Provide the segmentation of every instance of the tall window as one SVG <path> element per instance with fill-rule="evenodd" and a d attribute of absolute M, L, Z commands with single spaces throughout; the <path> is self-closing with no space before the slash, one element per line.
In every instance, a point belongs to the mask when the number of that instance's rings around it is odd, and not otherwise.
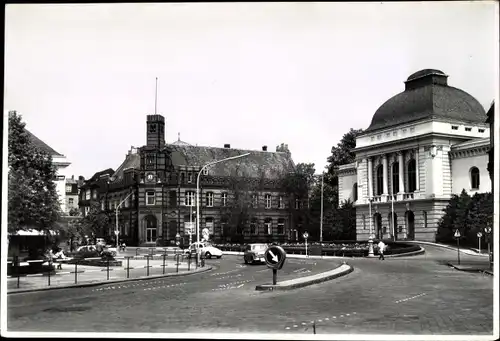
<path fill-rule="evenodd" d="M 70 185 L 66 185 L 66 193 L 71 193 L 72 191 L 72 186 Z"/>
<path fill-rule="evenodd" d="M 427 212 L 425 211 L 423 211 L 424 221 L 424 228 L 427 228 L 428 224 Z"/>
<path fill-rule="evenodd" d="M 221 205 L 223 206 L 227 206 L 227 193 L 222 193 L 221 196 Z"/>
<path fill-rule="evenodd" d="M 206 206 L 209 207 L 213 207 L 213 192 L 207 192 L 206 195 Z"/>
<path fill-rule="evenodd" d="M 416 190 L 416 180 L 417 182 L 416 175 L 416 163 L 415 159 L 411 159 L 408 163 L 408 190 L 410 194 Z"/>
<path fill-rule="evenodd" d="M 73 198 L 69 198 L 68 200 L 68 204 L 71 206 L 73 206 L 74 202 L 74 199 Z"/>
<path fill-rule="evenodd" d="M 188 178 L 187 182 L 190 183 L 192 183 L 192 174 L 190 171 L 188 174 Z"/>
<path fill-rule="evenodd" d="M 250 233 L 253 235 L 258 234 L 257 231 L 257 218 L 252 218 L 250 225 Z"/>
<path fill-rule="evenodd" d="M 283 218 L 279 218 L 278 220 L 277 229 L 277 233 L 280 235 L 284 234 L 285 228 L 285 220 Z"/>
<path fill-rule="evenodd" d="M 171 191 L 169 191 L 169 206 L 172 207 L 176 207 L 177 205 L 177 191 L 173 190 Z"/>
<path fill-rule="evenodd" d="M 270 194 L 266 194 L 265 197 L 265 205 L 266 209 L 270 209 L 271 207 L 271 196 Z"/>
<path fill-rule="evenodd" d="M 195 192 L 193 191 L 186 191 L 185 194 L 185 206 L 195 206 Z"/>
<path fill-rule="evenodd" d="M 146 205 L 155 205 L 155 192 L 153 191 L 147 191 L 146 194 Z"/>
<path fill-rule="evenodd" d="M 476 167 L 472 167 L 470 170 L 470 177 L 471 189 L 472 189 L 476 190 L 479 189 L 480 181 L 480 176 L 479 169 Z"/>
<path fill-rule="evenodd" d="M 265 227 L 266 234 L 271 235 L 272 233 L 272 219 L 270 218 L 266 218 L 264 222 L 264 229 Z"/>
<path fill-rule="evenodd" d="M 106 207 L 105 206 L 105 200 L 102 200 L 101 203 L 101 210 L 104 211 Z"/>
<path fill-rule="evenodd" d="M 295 199 L 295 208 L 296 210 L 300 209 L 300 201 L 299 199 Z"/>
<path fill-rule="evenodd" d="M 202 174 L 204 175 L 208 175 L 208 167 L 204 169 L 203 168 Z"/>
<path fill-rule="evenodd" d="M 384 182 L 383 173 L 383 166 L 381 165 L 379 165 L 376 170 L 376 177 L 377 181 L 376 192 L 377 195 L 381 195 L 383 192 L 383 180 Z"/>
<path fill-rule="evenodd" d="M 356 182 L 353 186 L 353 200 L 355 203 L 358 199 L 358 187 Z"/>
<path fill-rule="evenodd" d="M 397 194 L 399 191 L 399 164 L 398 162 L 394 162 L 392 166 L 392 194 Z"/>
<path fill-rule="evenodd" d="M 253 194 L 255 195 L 252 195 L 252 207 L 255 208 L 258 206 L 258 199 L 257 195 Z"/>
<path fill-rule="evenodd" d="M 283 196 L 279 196 L 278 201 L 278 208 L 282 209 L 283 207 L 284 209 Z"/>
<path fill-rule="evenodd" d="M 90 200 L 91 196 L 91 191 L 89 188 L 87 191 L 86 189 L 85 196 L 85 200 Z"/>
<path fill-rule="evenodd" d="M 184 183 L 185 181 L 185 174 L 183 173 L 181 173 L 181 183 Z"/>

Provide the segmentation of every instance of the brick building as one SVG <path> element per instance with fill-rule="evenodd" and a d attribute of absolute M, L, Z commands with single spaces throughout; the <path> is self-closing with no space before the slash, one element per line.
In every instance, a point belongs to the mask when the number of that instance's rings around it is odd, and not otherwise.
<path fill-rule="evenodd" d="M 110 169 L 97 173 L 81 187 L 80 206 L 85 213 L 92 200 L 98 200 L 103 208 L 114 212 L 123 200 L 119 209 L 118 222 L 120 237 L 128 241 L 129 245 L 154 245 L 159 238 L 165 245 L 174 244 L 176 233 L 180 234 L 184 245 L 188 243 L 188 229 L 196 223 L 196 178 L 202 167 L 208 163 L 249 152 L 249 156 L 217 164 L 206 169 L 200 176 L 200 229 L 209 228 L 210 239 L 216 242 L 236 241 L 247 242 L 264 242 L 294 240 L 297 234 L 290 231 L 301 229 L 302 200 L 283 188 L 283 180 L 295 167 L 287 145 L 278 146 L 275 153 L 268 151 L 266 146 L 257 151 L 230 148 L 229 143 L 222 147 L 194 146 L 179 140 L 169 144 L 165 142 L 165 121 L 162 115 L 147 115 L 147 144 L 139 148 L 132 147 L 127 154 L 123 163 L 114 171 Z M 116 225 L 114 221 L 105 235 L 112 235 Z M 238 206 L 245 206 L 242 214 Z M 196 234 L 191 237 L 196 241 Z"/>

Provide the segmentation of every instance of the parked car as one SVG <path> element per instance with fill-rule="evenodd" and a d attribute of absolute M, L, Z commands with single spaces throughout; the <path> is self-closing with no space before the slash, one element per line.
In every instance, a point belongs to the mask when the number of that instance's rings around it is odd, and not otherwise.
<path fill-rule="evenodd" d="M 103 251 L 107 251 L 110 252 L 113 257 L 117 256 L 117 251 L 116 247 L 110 245 L 106 245 L 104 246 L 100 244 L 98 245 L 86 245 L 78 247 L 76 251 L 79 253 L 83 253 L 95 251 L 100 253 Z M 98 251 L 101 250 L 103 250 L 102 251 Z"/>
<path fill-rule="evenodd" d="M 244 260 L 245 264 L 252 264 L 256 262 L 265 262 L 265 260 L 264 256 L 268 246 L 267 244 L 250 244 L 246 246 L 244 253 Z"/>
<path fill-rule="evenodd" d="M 185 250 L 185 254 L 189 257 L 196 254 L 196 250 L 197 244 L 201 251 L 201 255 L 209 259 L 213 256 L 220 258 L 222 257 L 222 251 L 209 243 L 205 242 L 200 242 L 198 243 L 194 243 L 190 245 L 188 249 Z"/>

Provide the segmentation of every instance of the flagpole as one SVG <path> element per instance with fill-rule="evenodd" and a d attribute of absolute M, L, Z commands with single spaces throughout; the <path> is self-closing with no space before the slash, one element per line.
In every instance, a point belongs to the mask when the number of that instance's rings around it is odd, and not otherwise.
<path fill-rule="evenodd" d="M 157 113 L 157 89 L 158 81 L 158 77 L 156 77 L 155 82 L 155 116 Z"/>

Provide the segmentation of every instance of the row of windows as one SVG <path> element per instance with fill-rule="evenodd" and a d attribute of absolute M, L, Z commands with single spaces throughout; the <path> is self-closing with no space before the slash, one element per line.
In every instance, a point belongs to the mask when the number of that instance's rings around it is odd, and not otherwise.
<path fill-rule="evenodd" d="M 248 227 L 249 228 L 238 226 L 236 232 L 241 235 L 241 234 L 252 235 L 258 235 L 259 230 L 258 227 L 258 222 L 257 218 L 253 218 Z M 270 235 L 272 234 L 272 218 L 266 218 L 263 225 L 265 234 Z M 279 218 L 277 224 L 277 234 L 285 234 L 285 221 L 283 218 Z M 227 222 L 221 222 L 221 234 L 224 234 L 224 230 L 227 230 Z"/>
<path fill-rule="evenodd" d="M 184 206 L 195 206 L 196 204 L 195 197 L 196 199 L 195 191 L 185 191 Z M 156 191 L 146 191 L 146 205 L 156 205 Z M 214 207 L 214 192 L 206 192 L 205 195 L 205 206 L 210 207 Z M 270 194 L 266 194 L 264 197 L 265 208 L 268 209 L 272 208 L 272 197 Z M 224 207 L 228 205 L 228 193 L 221 193 L 220 196 L 221 206 Z M 284 196 L 278 196 L 277 201 L 277 208 L 282 209 L 284 208 Z M 258 207 L 259 203 L 258 196 L 256 195 L 252 195 L 251 204 L 252 207 Z M 295 208 L 300 210 L 300 200 L 296 198 L 295 203 Z M 174 190 L 171 194 L 171 199 L 175 198 Z"/>
<path fill-rule="evenodd" d="M 410 193 L 415 192 L 417 186 L 416 169 L 416 159 L 411 159 L 407 165 L 408 187 L 406 192 Z M 375 195 L 379 195 L 383 194 L 384 181 L 385 181 L 383 174 L 383 165 L 379 165 L 376 169 L 376 182 Z M 394 162 L 392 165 L 392 193 L 395 194 L 400 191 L 399 184 L 399 162 Z"/>
<path fill-rule="evenodd" d="M 457 125 L 453 125 L 451 126 L 452 130 L 458 130 L 459 128 L 459 126 Z M 472 131 L 472 127 L 464 127 L 465 131 L 470 132 Z M 478 128 L 478 132 L 480 133 L 484 133 L 485 131 L 485 129 L 483 128 Z"/>

